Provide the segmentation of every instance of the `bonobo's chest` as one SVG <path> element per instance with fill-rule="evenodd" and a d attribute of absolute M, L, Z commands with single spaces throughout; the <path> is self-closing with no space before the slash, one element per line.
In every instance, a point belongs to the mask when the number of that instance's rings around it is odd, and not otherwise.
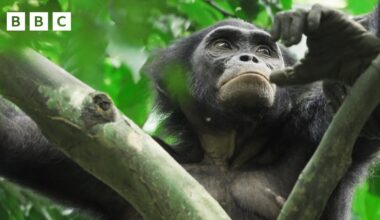
<path fill-rule="evenodd" d="M 243 220 L 276 219 L 277 216 L 285 200 L 293 186 L 300 172 L 304 166 L 311 153 L 303 148 L 291 147 L 284 157 L 272 164 L 263 166 L 256 166 L 249 169 L 242 170 L 225 168 L 211 165 L 182 165 L 186 170 L 205 187 L 208 192 L 217 200 L 231 217 L 232 219 Z"/>
<path fill-rule="evenodd" d="M 216 199 L 231 217 L 233 219 L 243 220 L 270 219 L 275 219 L 282 206 L 284 199 L 283 193 L 276 182 L 271 182 L 267 175 L 263 172 L 252 172 L 233 170 L 228 170 L 223 168 L 210 166 L 197 166 L 185 165 L 186 170 L 205 187 L 208 192 Z"/>

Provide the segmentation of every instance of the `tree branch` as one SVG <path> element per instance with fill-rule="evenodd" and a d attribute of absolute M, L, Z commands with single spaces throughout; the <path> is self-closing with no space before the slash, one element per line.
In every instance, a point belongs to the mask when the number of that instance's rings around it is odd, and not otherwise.
<path fill-rule="evenodd" d="M 300 175 L 298 180 L 280 213 L 278 220 L 285 220 L 302 219 L 315 220 L 319 218 L 324 209 L 328 199 L 348 169 L 351 163 L 352 150 L 358 136 L 369 117 L 380 102 L 380 55 L 374 59 L 369 67 L 358 79 L 354 85 L 350 93 L 336 114 L 313 156 Z"/>
<path fill-rule="evenodd" d="M 216 3 L 214 0 L 204 0 L 205 2 L 221 13 L 226 17 L 236 17 L 235 15 L 227 11 Z"/>
<path fill-rule="evenodd" d="M 107 95 L 94 90 L 31 49 L 24 49 L 10 52 L 3 52 L 0 56 L 0 93 L 17 105 L 34 120 L 47 138 L 56 145 L 69 157 L 90 173 L 111 187 L 134 206 L 146 219 L 176 220 L 181 219 L 230 219 L 219 205 L 198 182 L 194 179 L 161 148 L 154 140 L 118 111 Z"/>

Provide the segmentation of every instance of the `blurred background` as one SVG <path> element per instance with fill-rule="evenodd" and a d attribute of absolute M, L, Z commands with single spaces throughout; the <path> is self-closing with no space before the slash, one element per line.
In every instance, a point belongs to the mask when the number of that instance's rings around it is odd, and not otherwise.
<path fill-rule="evenodd" d="M 25 45 L 33 48 L 89 85 L 110 95 L 118 107 L 148 133 L 163 136 L 170 142 L 172 138 L 164 135 L 159 122 L 164 116 L 154 114 L 153 95 L 147 78 L 139 72 L 150 53 L 156 49 L 165 47 L 177 39 L 188 35 L 197 30 L 229 17 L 241 18 L 264 28 L 270 28 L 273 16 L 280 11 L 295 8 L 307 8 L 316 3 L 341 10 L 353 16 L 367 13 L 373 10 L 378 0 L 248 0 L 0 0 L 0 31 L 6 31 L 6 12 L 14 11 L 29 12 L 52 12 L 65 11 L 72 12 L 72 32 L 8 32 L 16 41 L 17 45 Z M 0 179 L 0 220 L 32 220 L 87 219 L 77 214 L 73 209 L 62 207 L 25 189 Z M 372 176 L 356 188 L 352 212 L 352 219 L 369 220 L 380 219 L 380 168 L 371 170 Z M 306 46 L 301 45 L 291 49 L 301 58 Z M 0 40 L 0 47 L 13 47 L 4 41 Z"/>

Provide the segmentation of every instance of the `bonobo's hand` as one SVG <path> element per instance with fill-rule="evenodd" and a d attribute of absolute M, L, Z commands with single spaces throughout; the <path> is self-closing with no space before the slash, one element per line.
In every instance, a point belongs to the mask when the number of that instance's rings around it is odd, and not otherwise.
<path fill-rule="evenodd" d="M 271 76 L 271 81 L 279 85 L 302 84 L 324 79 L 332 79 L 341 81 L 351 85 L 355 82 L 356 78 L 368 67 L 371 62 L 380 52 L 380 39 L 368 32 L 359 24 L 351 20 L 343 14 L 337 11 L 325 8 L 319 5 L 314 5 L 310 11 L 301 10 L 279 13 L 275 18 L 272 30 L 272 36 L 275 40 L 282 39 L 286 46 L 288 46 L 299 43 L 303 34 L 307 35 L 307 44 L 309 51 L 301 61 L 293 67 L 278 71 L 273 72 Z"/>

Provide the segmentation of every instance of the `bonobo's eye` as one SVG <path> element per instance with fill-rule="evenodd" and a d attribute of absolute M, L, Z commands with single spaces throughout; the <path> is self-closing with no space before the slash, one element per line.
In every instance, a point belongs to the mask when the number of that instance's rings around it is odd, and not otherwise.
<path fill-rule="evenodd" d="M 272 51 L 271 50 L 268 46 L 262 45 L 260 46 L 256 49 L 256 52 L 267 56 L 271 56 L 272 55 Z"/>
<path fill-rule="evenodd" d="M 232 49 L 232 45 L 228 40 L 224 39 L 218 39 L 216 40 L 212 43 L 212 46 L 217 49 L 224 50 L 230 50 Z"/>

